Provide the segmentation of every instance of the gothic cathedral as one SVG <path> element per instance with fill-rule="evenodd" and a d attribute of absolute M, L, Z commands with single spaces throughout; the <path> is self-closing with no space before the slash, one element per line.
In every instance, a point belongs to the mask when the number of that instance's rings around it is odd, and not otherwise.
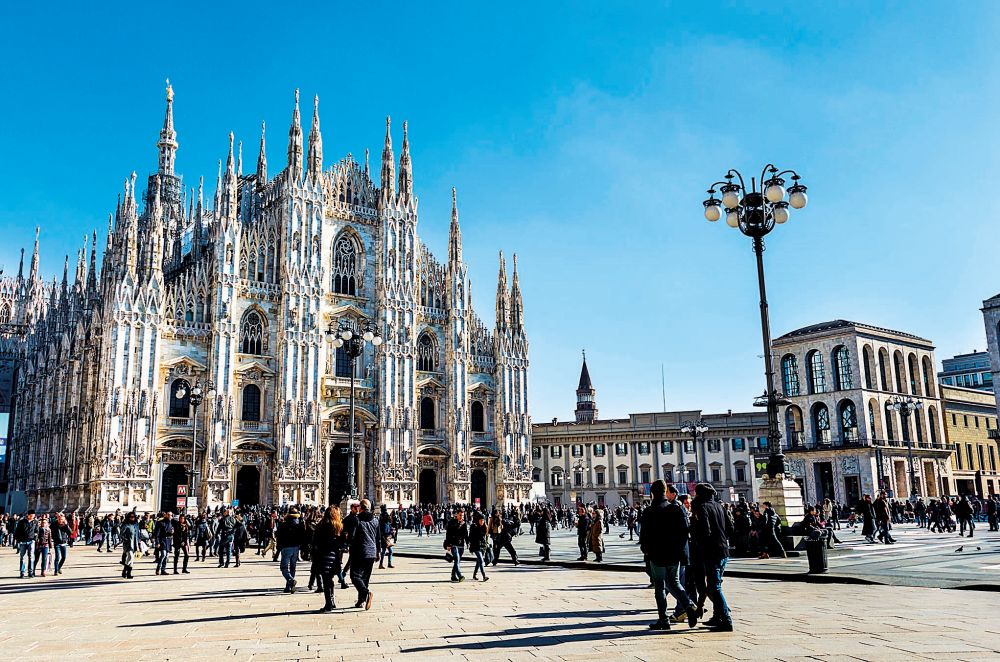
<path fill-rule="evenodd" d="M 473 311 L 454 191 L 447 262 L 438 261 L 420 240 L 406 123 L 397 167 L 388 118 L 379 180 L 349 155 L 325 171 L 317 97 L 305 151 L 297 91 L 288 140 L 286 168 L 269 180 L 263 130 L 255 173 L 243 175 L 241 147 L 235 156 L 232 133 L 225 168 L 220 165 L 212 207 L 205 203 L 202 179 L 189 193 L 174 168 L 178 145 L 173 116 L 173 92 L 168 83 L 165 120 L 158 140 L 159 164 L 140 193 L 133 172 L 109 221 L 106 250 L 98 267 L 95 232 L 88 259 L 86 241 L 71 282 L 68 257 L 61 284 L 39 279 L 37 235 L 28 273 L 0 280 L 0 346 L 12 386 L 9 479 L 29 507 L 102 511 L 176 509 L 179 485 L 188 485 L 194 471 L 197 505 L 309 503 L 339 503 L 348 490 L 348 463 L 352 461 L 360 494 L 392 507 L 414 503 L 477 502 L 483 506 L 528 500 L 531 485 L 528 350 L 516 256 L 509 281 L 501 253 L 494 329 L 489 329 Z M 328 329 L 345 326 L 361 330 L 372 323 L 385 341 L 353 360 L 327 337 Z M 348 452 L 351 385 L 355 386 L 355 453 Z"/>

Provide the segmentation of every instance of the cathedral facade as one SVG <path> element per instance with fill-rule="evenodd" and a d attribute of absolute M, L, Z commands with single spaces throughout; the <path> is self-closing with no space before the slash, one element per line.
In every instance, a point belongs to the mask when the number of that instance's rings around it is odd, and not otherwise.
<path fill-rule="evenodd" d="M 44 283 L 38 272 L 38 238 L 28 269 L 0 282 L 0 347 L 12 382 L 8 475 L 11 490 L 22 494 L 27 507 L 102 511 L 176 509 L 178 494 L 196 477 L 189 505 L 339 503 L 348 491 L 348 463 L 353 461 L 359 493 L 391 506 L 435 502 L 477 502 L 484 506 L 527 500 L 531 486 L 530 423 L 527 400 L 528 345 L 515 255 L 509 282 L 502 253 L 500 257 L 495 326 L 489 329 L 473 310 L 454 191 L 447 261 L 438 261 L 418 238 L 418 212 L 405 122 L 397 166 L 388 119 L 378 178 L 349 155 L 325 170 L 317 97 L 308 138 L 304 142 L 297 90 L 283 171 L 269 178 L 263 129 L 256 170 L 243 175 L 241 146 L 235 153 L 232 133 L 225 167 L 220 164 L 212 206 L 205 199 L 203 180 L 189 192 L 174 168 L 178 145 L 173 116 L 173 92 L 168 83 L 165 120 L 158 141 L 159 165 L 140 192 L 134 172 L 127 180 L 109 224 L 103 259 L 98 267 L 96 234 L 79 255 L 73 278 L 68 257 L 61 282 Z M 344 348 L 334 347 L 327 331 L 344 325 L 360 330 L 372 323 L 385 342 L 376 347 L 369 343 L 353 365 Z M 354 453 L 349 452 L 351 387 L 355 393 Z M 192 406 L 191 390 L 199 384 L 204 394 L 200 406 Z"/>

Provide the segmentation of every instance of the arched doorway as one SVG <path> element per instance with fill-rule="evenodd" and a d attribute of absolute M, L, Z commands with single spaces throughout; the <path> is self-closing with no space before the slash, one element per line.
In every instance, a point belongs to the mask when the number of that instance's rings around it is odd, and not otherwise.
<path fill-rule="evenodd" d="M 160 509 L 162 511 L 176 512 L 177 508 L 177 489 L 178 485 L 185 485 L 189 484 L 187 468 L 183 465 L 177 464 L 169 464 L 164 468 L 161 480 Z"/>
<path fill-rule="evenodd" d="M 438 504 L 437 485 L 437 474 L 435 470 L 428 468 L 421 470 L 419 478 L 419 502 L 422 504 Z"/>
<path fill-rule="evenodd" d="M 472 504 L 484 510 L 488 507 L 487 498 L 487 479 L 486 472 L 481 469 L 475 469 L 471 475 L 471 494 Z"/>
<path fill-rule="evenodd" d="M 250 465 L 243 465 L 238 471 L 236 477 L 236 488 L 235 492 L 236 498 L 240 506 L 249 506 L 258 505 L 260 501 L 260 472 L 258 467 Z"/>

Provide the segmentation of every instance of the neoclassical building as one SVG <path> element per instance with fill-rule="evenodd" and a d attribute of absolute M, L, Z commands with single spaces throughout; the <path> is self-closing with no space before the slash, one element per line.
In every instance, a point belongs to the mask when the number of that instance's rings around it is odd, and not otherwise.
<path fill-rule="evenodd" d="M 849 505 L 883 487 L 898 499 L 912 496 L 909 461 L 912 454 L 918 494 L 925 497 L 942 496 L 948 489 L 953 446 L 947 444 L 942 423 L 942 404 L 937 387 L 933 343 L 916 335 L 845 320 L 836 320 L 796 329 L 773 340 L 773 352 L 780 365 L 781 388 L 788 403 L 783 409 L 784 441 L 789 471 L 803 487 L 807 503 L 816 503 L 827 497 Z M 888 406 L 894 396 L 917 400 L 923 407 L 906 417 Z"/>
<path fill-rule="evenodd" d="M 96 232 L 77 260 L 74 276 L 67 261 L 61 281 L 44 282 L 38 271 L 38 238 L 28 270 L 0 281 L 0 349 L 14 364 L 9 479 L 29 507 L 150 510 L 176 506 L 177 485 L 189 482 L 193 435 L 197 426 L 198 503 L 337 503 L 347 491 L 348 462 L 354 461 L 360 493 L 389 504 L 480 500 L 485 504 L 526 500 L 531 487 L 528 349 L 516 256 L 509 282 L 501 253 L 495 324 L 491 329 L 473 311 L 454 191 L 447 260 L 439 262 L 421 241 L 406 123 L 397 165 L 388 118 L 379 174 L 349 156 L 325 167 L 317 96 L 308 138 L 304 141 L 297 90 L 283 169 L 269 176 L 263 128 L 255 171 L 246 174 L 231 133 L 224 168 L 220 162 L 213 201 L 205 201 L 203 180 L 189 190 L 175 168 L 178 144 L 173 115 L 173 92 L 168 83 L 165 120 L 157 142 L 158 166 L 141 191 L 134 173 L 127 179 L 109 223 L 104 257 L 98 265 Z M 348 454 L 351 362 L 344 348 L 334 349 L 326 330 L 344 324 L 359 329 L 371 321 L 385 343 L 367 347 L 355 366 L 357 455 Z M 214 383 L 200 407 L 191 407 L 190 390 L 197 383 Z"/>
<path fill-rule="evenodd" d="M 596 392 L 584 357 L 577 394 L 576 420 L 534 424 L 532 438 L 533 480 L 544 485 L 546 499 L 559 507 L 579 502 L 618 505 L 623 499 L 628 505 L 650 500 L 650 483 L 661 479 L 677 485 L 681 491 L 692 492 L 699 481 L 712 484 L 724 500 L 753 499 L 755 479 L 762 474 L 754 468 L 758 463 L 763 470 L 767 455 L 767 417 L 765 412 L 753 412 L 708 414 L 698 410 L 630 414 L 624 419 L 601 419 L 597 417 Z M 700 422 L 707 428 L 696 437 L 684 431 L 686 424 Z"/>

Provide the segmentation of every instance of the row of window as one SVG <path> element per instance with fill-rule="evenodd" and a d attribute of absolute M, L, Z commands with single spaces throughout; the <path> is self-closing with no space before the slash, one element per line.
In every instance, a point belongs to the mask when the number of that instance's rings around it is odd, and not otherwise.
<path fill-rule="evenodd" d="M 896 413 L 886 404 L 884 410 L 884 417 L 876 401 L 872 399 L 868 404 L 869 426 L 869 435 L 875 439 L 896 440 Z M 855 402 L 846 398 L 837 405 L 837 422 L 841 441 L 849 443 L 858 440 L 860 436 Z M 809 420 L 814 443 L 831 443 L 833 424 L 829 408 L 823 403 L 816 403 L 811 407 Z M 797 405 L 790 405 L 785 412 L 786 435 L 793 445 L 800 441 L 804 432 L 802 411 Z M 938 444 L 937 432 L 938 425 L 936 408 L 930 405 L 927 409 L 927 429 L 931 444 Z M 917 443 L 923 443 L 925 430 L 922 410 L 916 410 L 910 415 Z M 899 425 L 903 441 L 911 441 L 911 422 L 901 417 L 906 424 Z"/>
<path fill-rule="evenodd" d="M 974 373 L 961 375 L 949 376 L 943 378 L 943 383 L 947 385 L 952 385 L 961 387 L 974 388 L 983 385 L 987 385 L 992 386 L 993 382 L 992 372 L 983 372 L 981 373 Z"/>
<path fill-rule="evenodd" d="M 553 470 L 549 477 L 549 484 L 553 487 L 562 487 L 564 483 L 564 471 Z M 604 470 L 600 469 L 594 471 L 594 485 L 598 487 L 606 486 L 606 474 Z M 736 482 L 746 482 L 746 466 L 736 464 L 734 474 Z M 722 483 L 722 471 L 720 466 L 710 467 L 711 479 L 712 483 Z M 647 484 L 651 482 L 651 469 L 644 468 L 639 471 L 640 483 Z M 573 487 L 584 487 L 584 472 L 578 471 L 573 474 Z M 618 469 L 617 473 L 618 485 L 628 484 L 628 473 L 626 469 Z M 662 479 L 669 483 L 674 482 L 673 469 L 664 467 L 662 471 Z M 533 472 L 533 480 L 537 482 L 540 478 L 540 470 L 535 468 Z M 686 478 L 690 479 L 690 473 Z"/>
<path fill-rule="evenodd" d="M 190 396 L 188 382 L 183 379 L 178 379 L 171 383 L 168 416 L 174 418 L 190 418 Z M 254 384 L 249 384 L 242 389 L 241 420 L 246 421 L 260 421 L 262 412 L 262 400 L 260 388 Z M 421 399 L 420 414 L 420 429 L 425 430 L 436 430 L 436 401 L 428 396 Z M 485 432 L 485 411 L 483 403 L 479 401 L 472 401 L 470 408 L 470 426 L 472 432 Z M 183 397 L 177 396 L 183 385 L 185 392 Z"/>
<path fill-rule="evenodd" d="M 963 451 L 961 443 L 955 455 L 957 469 L 973 471 L 977 470 L 982 471 L 986 470 L 985 454 L 986 450 L 983 445 L 975 445 L 976 451 L 978 458 L 978 467 L 974 462 L 974 444 L 964 444 L 964 451 L 965 457 L 963 462 Z M 988 446 L 989 467 L 989 471 L 993 472 L 997 472 L 997 461 L 995 448 L 992 446 Z"/>
<path fill-rule="evenodd" d="M 888 350 L 884 348 L 879 349 L 877 364 L 872 346 L 865 344 L 863 350 L 863 376 L 866 389 L 876 389 L 876 375 L 882 391 L 890 391 L 890 368 L 894 373 L 896 392 L 920 395 L 934 396 L 933 366 L 929 357 L 925 355 L 919 363 L 915 353 L 910 353 L 905 360 L 902 351 L 896 350 L 891 364 Z M 850 351 L 846 346 L 840 345 L 833 349 L 830 360 L 833 372 L 833 390 L 849 390 L 856 387 L 852 372 Z M 818 394 L 828 392 L 828 388 L 824 358 L 820 350 L 812 350 L 806 354 L 806 387 L 808 394 Z M 782 382 L 785 395 L 790 396 L 803 395 L 799 378 L 798 358 L 793 354 L 787 354 L 781 359 Z M 921 367 L 917 365 L 922 362 L 922 384 L 921 379 Z M 878 375 L 874 372 L 877 365 Z"/>
<path fill-rule="evenodd" d="M 987 430 L 992 429 L 992 418 L 985 416 L 982 419 Z M 981 425 L 980 417 L 975 415 L 971 416 L 975 428 L 979 429 Z M 956 413 L 951 413 L 951 422 L 953 427 L 958 427 L 958 418 Z M 969 428 L 970 426 L 970 415 L 963 415 L 962 418 L 964 427 Z"/>
<path fill-rule="evenodd" d="M 746 451 L 748 438 L 731 438 L 732 449 L 737 452 Z M 706 440 L 708 452 L 716 453 L 721 452 L 722 439 L 715 438 Z M 620 442 L 613 444 L 614 455 L 619 456 L 629 455 L 629 443 Z M 603 443 L 594 443 L 591 449 L 593 457 L 604 457 L 607 453 L 607 445 Z M 650 455 L 652 444 L 646 440 L 635 444 L 638 455 Z M 675 441 L 659 441 L 659 449 L 661 454 L 673 454 Z M 584 444 L 574 444 L 570 446 L 571 456 L 577 458 L 584 456 Z M 561 458 L 563 454 L 563 446 L 553 444 L 549 449 L 549 457 L 554 458 Z M 691 453 L 695 452 L 693 439 L 683 440 L 683 447 L 685 452 Z M 757 437 L 757 448 L 767 448 L 767 437 Z M 533 446 L 532 453 L 534 459 L 541 459 L 542 447 Z"/>

